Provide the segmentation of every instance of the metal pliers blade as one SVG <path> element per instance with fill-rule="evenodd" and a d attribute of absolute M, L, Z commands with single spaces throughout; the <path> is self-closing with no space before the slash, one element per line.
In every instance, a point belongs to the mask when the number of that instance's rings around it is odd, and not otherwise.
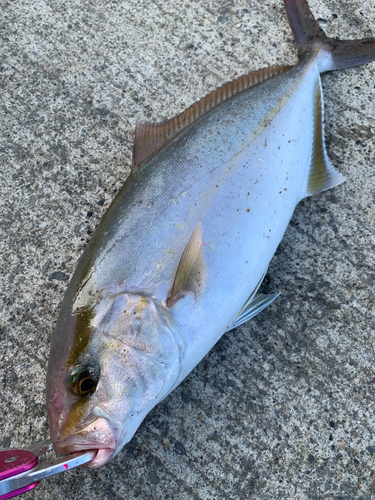
<path fill-rule="evenodd" d="M 51 440 L 45 440 L 37 443 L 23 450 L 14 450 L 0 451 L 0 500 L 8 499 L 21 494 L 34 488 L 38 485 L 41 480 L 84 464 L 90 461 L 94 458 L 96 451 L 80 452 L 60 457 L 54 460 L 40 463 L 37 457 L 53 449 L 53 444 Z"/>

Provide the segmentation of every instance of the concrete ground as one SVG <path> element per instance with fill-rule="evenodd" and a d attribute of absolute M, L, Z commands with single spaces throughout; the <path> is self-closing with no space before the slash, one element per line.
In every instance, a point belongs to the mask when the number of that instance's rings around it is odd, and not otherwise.
<path fill-rule="evenodd" d="M 255 319 L 225 336 L 176 391 L 149 415 L 129 445 L 111 463 L 96 471 L 80 469 L 43 482 L 23 498 L 67 500 L 106 499 L 368 499 L 375 498 L 374 318 L 375 179 L 375 63 L 323 76 L 327 148 L 333 163 L 349 180 L 343 185 L 299 204 L 284 238 L 270 266 L 262 291 L 282 293 L 275 303 Z M 86 242 L 130 171 L 133 129 L 137 120 L 159 121 L 176 114 L 220 84 L 256 68 L 296 62 L 296 51 L 281 0 L 228 0 L 216 1 L 144 0 L 92 1 L 78 0 L 1 1 L 0 202 L 0 392 L 0 449 L 24 446 L 49 436 L 44 399 L 45 374 L 51 335 L 66 286 Z M 311 0 L 311 8 L 328 34 L 348 38 L 375 36 L 375 7 L 371 0 Z"/>

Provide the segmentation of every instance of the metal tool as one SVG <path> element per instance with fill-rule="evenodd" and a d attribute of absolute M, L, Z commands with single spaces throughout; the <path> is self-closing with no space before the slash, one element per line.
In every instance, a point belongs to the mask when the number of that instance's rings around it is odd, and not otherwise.
<path fill-rule="evenodd" d="M 21 450 L 14 450 L 0 451 L 0 500 L 5 500 L 21 494 L 35 488 L 41 480 L 46 478 L 82 465 L 90 461 L 94 458 L 97 451 L 79 452 L 65 456 L 59 457 L 55 460 L 38 463 L 38 457 L 43 454 L 51 450 L 53 446 L 51 440 L 45 440 L 37 443 L 28 448 Z"/>

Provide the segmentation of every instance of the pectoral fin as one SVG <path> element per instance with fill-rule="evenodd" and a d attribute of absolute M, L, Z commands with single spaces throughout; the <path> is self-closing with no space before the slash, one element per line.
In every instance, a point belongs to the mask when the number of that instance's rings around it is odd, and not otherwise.
<path fill-rule="evenodd" d="M 200 221 L 192 235 L 181 257 L 174 279 L 173 285 L 168 295 L 167 302 L 167 306 L 170 307 L 174 305 L 177 301 L 185 296 L 187 292 L 191 292 L 197 295 L 202 289 L 204 285 L 205 269 L 205 264 L 202 246 L 202 225 Z"/>
<path fill-rule="evenodd" d="M 244 305 L 241 309 L 231 326 L 230 329 L 237 327 L 253 318 L 253 317 L 259 313 L 269 305 L 277 298 L 279 294 L 275 294 L 265 295 L 261 294 L 256 297 L 246 301 Z"/>

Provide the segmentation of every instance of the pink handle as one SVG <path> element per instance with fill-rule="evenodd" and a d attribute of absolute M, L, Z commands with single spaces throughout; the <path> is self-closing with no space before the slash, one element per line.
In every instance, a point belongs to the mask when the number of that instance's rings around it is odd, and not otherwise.
<path fill-rule="evenodd" d="M 31 452 L 24 450 L 8 450 L 0 452 L 0 481 L 13 476 L 18 475 L 35 467 L 38 463 L 38 458 Z M 40 483 L 36 482 L 12 492 L 0 496 L 0 500 L 5 500 L 21 494 L 34 488 Z"/>

